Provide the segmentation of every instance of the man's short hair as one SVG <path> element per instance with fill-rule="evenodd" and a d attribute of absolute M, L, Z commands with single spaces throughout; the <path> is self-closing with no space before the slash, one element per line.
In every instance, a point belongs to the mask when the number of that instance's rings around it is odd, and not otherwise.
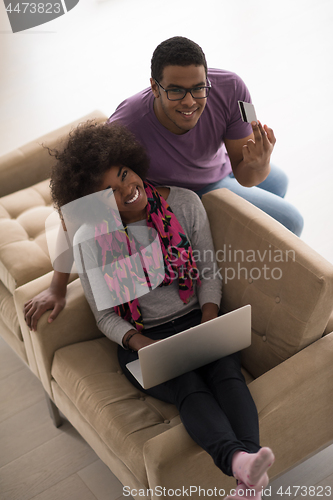
<path fill-rule="evenodd" d="M 205 54 L 199 45 L 185 37 L 176 36 L 164 41 L 156 47 L 151 60 L 151 74 L 152 78 L 158 81 L 162 80 L 163 76 L 163 71 L 166 66 L 172 65 L 185 66 L 194 65 L 199 66 L 203 65 L 207 76 L 207 64 Z"/>

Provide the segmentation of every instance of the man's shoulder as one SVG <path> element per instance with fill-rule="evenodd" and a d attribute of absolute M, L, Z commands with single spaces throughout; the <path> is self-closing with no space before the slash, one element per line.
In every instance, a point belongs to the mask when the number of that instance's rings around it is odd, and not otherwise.
<path fill-rule="evenodd" d="M 223 69 L 213 68 L 208 68 L 207 73 L 208 78 L 212 78 L 218 82 L 237 80 L 241 79 L 239 75 L 232 71 L 227 70 Z"/>
<path fill-rule="evenodd" d="M 217 86 L 222 87 L 226 89 L 230 88 L 231 89 L 235 89 L 239 86 L 241 87 L 245 87 L 245 83 L 239 75 L 234 72 L 222 69 L 209 68 L 207 72 L 208 79 L 209 79 L 212 85 L 212 89 Z"/>
<path fill-rule="evenodd" d="M 235 73 L 231 71 L 216 69 L 208 69 L 208 78 L 211 83 L 211 90 L 207 102 L 207 107 L 210 113 L 214 113 L 217 117 L 217 119 L 224 116 L 228 123 L 235 120 L 239 113 L 237 101 L 242 101 L 251 102 L 251 97 L 248 89 L 242 78 Z"/>

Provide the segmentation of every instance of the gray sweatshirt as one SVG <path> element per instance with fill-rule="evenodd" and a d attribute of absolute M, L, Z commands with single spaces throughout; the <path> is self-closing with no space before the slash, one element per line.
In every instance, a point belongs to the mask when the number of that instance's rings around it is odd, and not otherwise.
<path fill-rule="evenodd" d="M 194 293 L 187 304 L 184 304 L 179 295 L 178 279 L 174 280 L 171 285 L 157 287 L 139 297 L 139 301 L 145 329 L 154 327 L 185 315 L 195 309 L 200 309 L 207 302 L 220 305 L 222 284 L 215 258 L 214 248 L 207 215 L 199 197 L 192 191 L 172 186 L 167 201 L 185 232 L 191 244 L 195 261 L 199 271 L 201 282 L 200 286 L 194 285 Z M 74 257 L 85 295 L 96 319 L 98 328 L 109 338 L 121 345 L 124 334 L 133 328 L 132 324 L 125 320 L 115 313 L 110 296 L 110 292 L 101 269 L 98 268 L 97 251 L 97 246 L 94 235 L 96 229 L 91 225 L 84 224 L 76 233 L 74 239 Z M 147 233 L 144 229 L 147 225 L 145 220 L 128 225 L 128 228 L 144 247 L 149 244 Z"/>

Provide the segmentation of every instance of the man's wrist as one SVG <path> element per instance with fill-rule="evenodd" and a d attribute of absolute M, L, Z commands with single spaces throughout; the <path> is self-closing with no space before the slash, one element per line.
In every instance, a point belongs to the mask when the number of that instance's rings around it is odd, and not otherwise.
<path fill-rule="evenodd" d="M 70 275 L 70 273 L 62 273 L 58 271 L 54 271 L 54 273 L 49 289 L 51 292 L 60 295 L 65 296 L 67 291 L 67 287 Z"/>

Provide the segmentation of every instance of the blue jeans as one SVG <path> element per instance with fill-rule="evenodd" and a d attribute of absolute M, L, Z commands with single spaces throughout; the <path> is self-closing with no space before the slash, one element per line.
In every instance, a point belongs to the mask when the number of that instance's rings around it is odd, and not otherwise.
<path fill-rule="evenodd" d="M 138 353 L 126 350 L 119 346 L 118 351 L 118 359 L 123 372 L 136 388 L 149 395 L 166 402 L 176 405 L 185 428 L 194 441 L 212 456 L 215 463 L 225 474 L 232 476 L 232 458 L 234 453 L 239 450 L 254 453 L 260 449 L 259 440 L 259 430 L 257 409 L 241 372 L 240 355 L 237 353 L 223 358 L 149 389 L 144 390 L 127 369 L 126 364 L 138 358 Z M 200 323 L 202 314 L 200 310 L 195 310 L 182 317 L 156 327 L 144 330 L 144 334 L 151 339 L 158 340 L 171 336 Z"/>
<path fill-rule="evenodd" d="M 245 199 L 262 210 L 285 226 L 288 229 L 298 236 L 301 235 L 304 223 L 303 218 L 299 212 L 294 206 L 284 199 L 287 189 L 288 179 L 284 172 L 275 166 L 271 165 L 271 171 L 267 178 L 257 186 L 248 188 L 241 186 L 232 174 L 221 180 L 208 185 L 196 192 L 200 197 L 204 194 L 210 191 L 221 188 L 226 188 Z"/>

